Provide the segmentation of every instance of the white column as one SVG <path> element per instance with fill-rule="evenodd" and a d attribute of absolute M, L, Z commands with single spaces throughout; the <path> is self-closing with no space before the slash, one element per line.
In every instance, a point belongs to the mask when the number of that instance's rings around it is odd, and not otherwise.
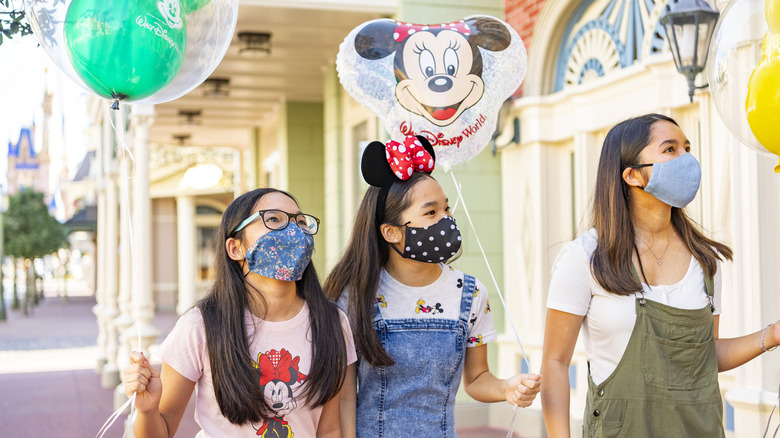
<path fill-rule="evenodd" d="M 177 313 L 182 314 L 196 302 L 195 265 L 196 261 L 194 256 L 196 251 L 195 244 L 196 235 L 195 216 L 195 205 L 193 196 L 178 196 L 177 199 L 177 231 L 178 265 L 178 292 Z"/>
<path fill-rule="evenodd" d="M 101 375 L 101 383 L 104 388 L 113 388 L 120 382 L 118 364 L 117 366 L 118 336 L 115 321 L 119 314 L 118 303 L 118 255 L 117 251 L 119 232 L 119 205 L 116 175 L 110 173 L 105 180 L 106 206 L 106 231 L 104 239 L 106 247 L 106 251 L 102 256 L 105 265 L 104 296 L 103 312 L 107 319 L 105 327 L 107 340 L 106 345 L 106 352 L 107 362 Z"/>
<path fill-rule="evenodd" d="M 155 311 L 155 305 L 152 288 L 151 274 L 152 268 L 151 231 L 151 203 L 149 189 L 149 147 L 150 129 L 154 122 L 154 107 L 150 105 L 137 105 L 132 108 L 131 123 L 134 134 L 133 148 L 135 163 L 135 174 L 132 179 L 132 226 L 134 254 L 133 275 L 133 325 L 125 331 L 124 336 L 136 348 L 148 353 L 149 346 L 156 340 L 160 333 L 152 324 Z M 141 346 L 137 345 L 139 336 Z"/>
<path fill-rule="evenodd" d="M 588 228 L 587 221 L 590 215 L 590 207 L 591 197 L 595 183 L 600 149 L 601 145 L 597 143 L 595 136 L 587 132 L 577 132 L 574 137 L 574 194 L 574 222 L 573 235 L 577 235 Z"/>
<path fill-rule="evenodd" d="M 780 234 L 777 230 L 778 204 L 780 200 L 780 184 L 772 169 L 776 163 L 775 159 L 760 156 L 732 138 L 732 230 L 735 259 L 732 270 L 733 274 L 728 291 L 738 296 L 733 298 L 731 308 L 724 306 L 724 315 L 720 318 L 730 320 L 737 333 L 720 334 L 724 337 L 749 333 L 761 329 L 769 323 L 777 321 L 780 310 L 777 292 L 780 287 L 780 274 L 777 269 L 777 261 L 780 256 Z M 777 371 L 780 367 L 780 351 L 765 354 L 733 371 L 736 377 L 734 386 L 727 391 L 725 398 L 734 408 L 735 436 L 761 436 L 773 406 L 777 402 L 778 375 Z M 775 420 L 770 429 L 777 425 Z"/>
<path fill-rule="evenodd" d="M 234 175 L 233 180 L 234 198 L 236 198 L 242 194 L 245 190 L 243 188 L 244 183 L 243 172 L 243 161 L 242 159 L 243 155 L 241 150 L 233 150 L 233 163 Z"/>
<path fill-rule="evenodd" d="M 107 361 L 106 340 L 107 342 L 105 327 L 107 318 L 103 313 L 103 305 L 105 293 L 104 282 L 105 277 L 104 273 L 105 267 L 103 256 L 108 249 L 104 242 L 106 230 L 105 216 L 106 202 L 104 189 L 105 179 L 103 172 L 103 158 L 105 154 L 103 150 L 105 146 L 105 128 L 103 138 L 97 150 L 96 162 L 98 167 L 98 171 L 96 179 L 97 216 L 97 242 L 95 262 L 94 266 L 97 271 L 97 281 L 95 293 L 96 301 L 96 305 L 91 308 L 97 319 L 98 329 L 98 334 L 96 342 L 98 353 L 97 361 L 95 369 L 96 373 L 101 373 L 103 368 Z M 103 120 L 104 128 L 107 123 Z"/>
<path fill-rule="evenodd" d="M 120 174 L 118 180 L 120 194 L 119 217 L 119 295 L 118 299 L 119 315 L 114 321 L 119 340 L 116 359 L 117 367 L 121 370 L 129 365 L 129 354 L 132 348 L 128 343 L 124 342 L 124 334 L 133 323 L 132 312 L 133 263 L 131 255 L 131 232 L 130 228 L 132 208 L 132 201 L 130 195 L 130 188 L 133 165 L 127 153 L 120 152 L 123 146 L 117 144 Z M 119 408 L 127 399 L 122 385 L 120 382 L 114 391 L 114 409 Z M 120 371 L 119 376 L 121 381 L 122 375 Z"/>

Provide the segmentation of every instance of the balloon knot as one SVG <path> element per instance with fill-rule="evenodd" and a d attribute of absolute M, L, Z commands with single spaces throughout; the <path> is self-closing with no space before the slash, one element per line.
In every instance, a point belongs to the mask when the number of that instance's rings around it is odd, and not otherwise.
<path fill-rule="evenodd" d="M 119 108 L 119 101 L 117 98 L 112 104 L 110 108 L 113 110 L 118 110 Z"/>

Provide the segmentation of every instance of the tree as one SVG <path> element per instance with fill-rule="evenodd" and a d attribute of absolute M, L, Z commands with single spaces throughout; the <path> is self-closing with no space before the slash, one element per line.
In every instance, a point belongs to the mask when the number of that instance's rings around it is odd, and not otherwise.
<path fill-rule="evenodd" d="M 27 307 L 32 300 L 38 300 L 35 291 L 35 276 L 33 263 L 34 259 L 53 253 L 62 248 L 67 246 L 68 229 L 49 214 L 42 193 L 27 189 L 9 197 L 8 209 L 4 216 L 3 228 L 5 251 L 8 256 L 23 259 L 27 268 L 26 281 L 25 303 L 22 307 L 23 314 L 27 315 Z"/>
<path fill-rule="evenodd" d="M 25 36 L 32 33 L 32 29 L 29 23 L 26 19 L 26 15 L 22 5 L 18 2 L 13 0 L 0 0 L 0 46 L 5 38 L 11 39 L 16 35 Z"/>

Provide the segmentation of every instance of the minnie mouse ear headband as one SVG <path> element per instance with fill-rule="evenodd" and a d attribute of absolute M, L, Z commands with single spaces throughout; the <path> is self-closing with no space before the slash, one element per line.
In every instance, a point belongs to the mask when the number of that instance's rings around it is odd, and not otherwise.
<path fill-rule="evenodd" d="M 400 180 L 407 181 L 415 171 L 430 174 L 435 168 L 435 153 L 431 144 L 425 137 L 419 136 L 407 136 L 402 143 L 392 140 L 384 144 L 378 141 L 371 142 L 364 151 L 361 162 L 361 170 L 364 180 L 372 186 L 380 188 L 376 209 L 376 222 L 378 227 L 383 223 L 385 204 L 388 190 L 393 183 Z"/>

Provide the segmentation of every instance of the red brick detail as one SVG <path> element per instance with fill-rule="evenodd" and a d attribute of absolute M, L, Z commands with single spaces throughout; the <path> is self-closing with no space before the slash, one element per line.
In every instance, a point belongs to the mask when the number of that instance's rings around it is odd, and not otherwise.
<path fill-rule="evenodd" d="M 546 0 L 505 0 L 505 12 L 506 22 L 515 29 L 523 41 L 528 52 L 535 27 Z M 513 96 L 518 97 L 522 96 L 522 85 Z"/>

